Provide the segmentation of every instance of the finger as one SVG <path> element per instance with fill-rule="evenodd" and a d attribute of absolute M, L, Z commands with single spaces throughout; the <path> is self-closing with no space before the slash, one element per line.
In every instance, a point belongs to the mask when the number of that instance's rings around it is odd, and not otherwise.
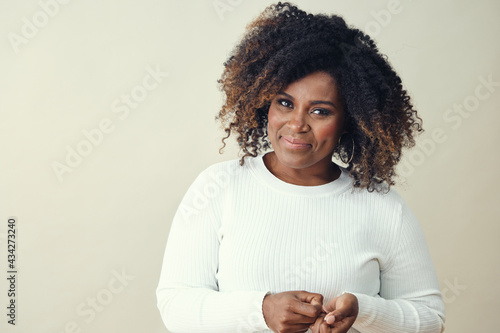
<path fill-rule="evenodd" d="M 339 297 L 335 297 L 327 303 L 324 307 L 323 311 L 327 313 L 334 311 L 336 308 L 336 304 Z"/>
<path fill-rule="evenodd" d="M 357 300 L 355 296 L 351 296 L 346 293 L 339 297 L 335 298 L 326 305 L 324 309 L 328 310 L 327 313 L 333 313 L 337 318 L 336 320 L 340 321 L 347 316 L 356 315 L 357 311 Z M 342 318 L 339 319 L 338 315 L 336 315 L 340 313 Z M 354 299 L 351 298 L 354 297 Z"/>
<path fill-rule="evenodd" d="M 345 333 L 349 330 L 352 325 L 352 323 L 349 323 L 343 322 L 337 324 L 332 328 L 330 330 L 331 333 Z"/>
<path fill-rule="evenodd" d="M 309 328 L 303 328 L 305 329 L 301 329 L 297 331 L 294 330 L 293 332 L 296 333 L 304 333 L 308 332 Z"/>
<path fill-rule="evenodd" d="M 320 327 L 320 329 L 319 333 L 330 333 L 332 332 L 332 328 L 324 322 L 323 322 Z"/>
<path fill-rule="evenodd" d="M 323 313 L 321 313 L 317 318 L 315 323 L 314 326 L 314 328 L 317 330 L 313 330 L 313 333 L 320 333 L 320 328 L 324 323 L 324 318 L 325 314 Z M 311 327 L 313 327 L 312 325 Z"/>
<path fill-rule="evenodd" d="M 320 311 L 323 304 L 323 297 L 321 294 L 306 292 L 308 291 L 297 291 L 296 295 L 301 301 L 309 303 L 319 307 Z"/>
<path fill-rule="evenodd" d="M 303 302 L 299 300 L 296 300 L 291 303 L 291 307 L 290 308 L 294 313 L 313 318 L 314 318 L 314 321 L 321 311 L 321 309 L 319 309 L 313 305 L 306 302 Z"/>
<path fill-rule="evenodd" d="M 333 327 L 331 330 L 332 333 L 344 333 L 348 331 L 353 324 L 355 319 L 354 317 L 348 317 L 344 319 L 345 320 L 335 322 L 333 325 Z"/>
<path fill-rule="evenodd" d="M 333 311 L 328 313 L 325 317 L 325 320 L 327 316 L 329 317 L 333 317 L 334 319 L 335 320 L 331 322 L 333 323 L 336 322 L 340 322 L 344 320 L 348 316 L 345 311 L 339 310 L 335 310 Z"/>
<path fill-rule="evenodd" d="M 333 317 L 334 315 L 335 321 L 339 322 L 343 320 L 344 320 L 345 316 L 346 318 L 345 312 L 338 310 L 336 310 L 330 313 Z"/>
<path fill-rule="evenodd" d="M 321 312 L 323 307 L 322 299 L 321 299 L 318 297 L 313 297 L 313 298 L 310 303 L 312 305 L 319 311 Z"/>
<path fill-rule="evenodd" d="M 318 317 L 314 323 L 314 324 L 309 327 L 312 333 L 320 333 L 320 326 L 323 321 L 324 320 L 320 317 Z"/>
<path fill-rule="evenodd" d="M 324 318 L 324 320 L 327 324 L 332 325 L 336 320 L 340 320 L 341 319 L 337 319 L 337 317 L 332 313 L 334 312 L 331 312 L 327 314 Z"/>
<path fill-rule="evenodd" d="M 317 318 L 318 317 L 312 317 L 292 312 L 289 312 L 286 316 L 286 323 L 291 324 L 296 324 L 309 326 L 315 322 Z"/>
<path fill-rule="evenodd" d="M 294 324 L 292 325 L 287 325 L 287 331 L 292 332 L 306 332 L 308 331 L 310 327 L 308 326 L 311 324 Z"/>
<path fill-rule="evenodd" d="M 301 317 L 298 322 L 296 318 L 301 316 L 296 315 L 295 318 L 291 316 L 287 315 L 286 318 L 284 318 L 273 328 L 278 330 L 278 332 L 295 332 L 293 333 L 302 332 L 307 332 L 309 328 L 312 323 L 304 323 L 300 322 Z M 305 317 L 305 318 L 310 319 L 310 318 Z"/>

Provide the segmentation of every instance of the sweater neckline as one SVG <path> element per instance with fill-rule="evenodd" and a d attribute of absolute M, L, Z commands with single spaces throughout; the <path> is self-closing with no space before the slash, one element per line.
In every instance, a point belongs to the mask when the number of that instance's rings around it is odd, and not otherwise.
<path fill-rule="evenodd" d="M 331 182 L 322 185 L 310 186 L 297 185 L 288 183 L 278 178 L 266 168 L 263 158 L 265 154 L 261 154 L 254 158 L 250 159 L 248 164 L 255 177 L 268 186 L 278 191 L 292 195 L 311 196 L 317 196 L 339 194 L 347 190 L 351 185 L 351 179 L 349 175 L 349 171 L 345 168 L 339 165 L 341 172 L 340 176 Z"/>

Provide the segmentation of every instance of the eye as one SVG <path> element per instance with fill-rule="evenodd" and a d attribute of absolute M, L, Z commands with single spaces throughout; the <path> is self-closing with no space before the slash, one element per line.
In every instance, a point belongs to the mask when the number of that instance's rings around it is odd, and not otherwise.
<path fill-rule="evenodd" d="M 315 109 L 311 111 L 313 112 L 311 113 L 323 116 L 326 116 L 331 114 L 331 111 L 330 111 L 326 109 Z"/>
<path fill-rule="evenodd" d="M 281 106 L 285 106 L 283 107 L 289 108 L 293 107 L 293 105 L 290 100 L 284 99 L 280 99 L 276 102 Z"/>

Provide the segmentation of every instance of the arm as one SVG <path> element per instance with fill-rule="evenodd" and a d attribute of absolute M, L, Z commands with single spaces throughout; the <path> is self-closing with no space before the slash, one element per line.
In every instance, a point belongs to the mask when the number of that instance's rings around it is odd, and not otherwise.
<path fill-rule="evenodd" d="M 398 332 L 439 333 L 444 330 L 444 306 L 439 288 L 438 282 L 428 249 L 424 235 L 415 217 L 406 204 L 402 201 L 401 212 L 401 225 L 394 240 L 391 257 L 380 273 L 380 279 L 381 283 L 379 296 L 375 297 L 363 294 L 353 293 L 358 299 L 359 307 L 359 312 L 353 327 L 363 333 L 394 333 Z"/>
<path fill-rule="evenodd" d="M 204 172 L 197 178 L 184 197 L 177 211 L 173 221 L 167 242 L 159 284 L 156 292 L 159 310 L 162 318 L 168 330 L 174 333 L 181 332 L 195 333 L 200 332 L 241 332 L 251 332 L 268 329 L 262 314 L 262 303 L 267 291 L 253 291 L 219 292 L 217 278 L 219 244 L 220 214 L 223 198 L 223 187 Z M 209 187 L 211 192 L 205 191 Z"/>

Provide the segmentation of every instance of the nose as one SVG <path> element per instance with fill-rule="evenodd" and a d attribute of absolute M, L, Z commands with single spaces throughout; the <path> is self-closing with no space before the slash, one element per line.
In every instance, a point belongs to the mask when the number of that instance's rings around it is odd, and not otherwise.
<path fill-rule="evenodd" d="M 289 128 L 295 132 L 307 132 L 310 128 L 307 122 L 307 111 L 302 109 L 296 108 L 291 113 L 290 120 L 289 118 L 288 124 L 287 122 Z"/>

